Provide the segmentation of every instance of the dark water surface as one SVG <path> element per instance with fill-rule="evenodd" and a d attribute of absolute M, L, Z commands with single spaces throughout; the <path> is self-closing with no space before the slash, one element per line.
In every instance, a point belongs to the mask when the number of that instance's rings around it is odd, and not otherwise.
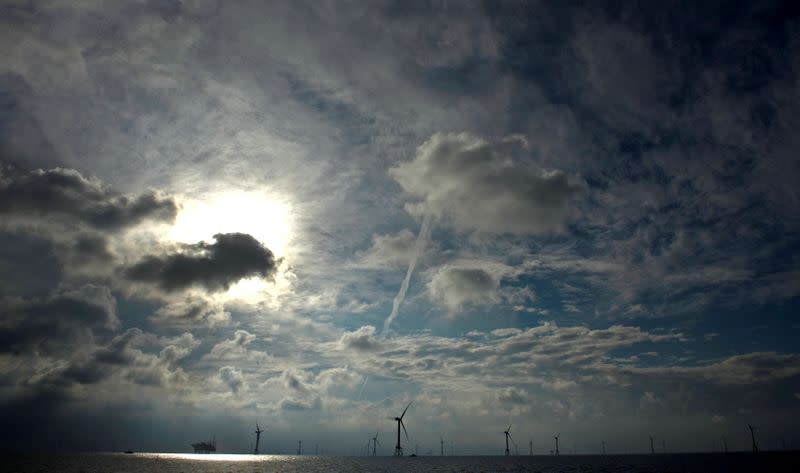
<path fill-rule="evenodd" d="M 43 472 L 95 473 L 141 473 L 158 472 L 181 473 L 198 472 L 202 473 L 343 472 L 452 472 L 456 473 L 487 472 L 538 472 L 545 473 L 568 472 L 648 472 L 800 472 L 800 454 L 796 452 L 766 452 L 766 453 L 631 455 L 524 456 L 416 457 L 395 458 L 391 457 L 363 457 L 243 455 L 210 455 L 145 453 L 131 454 L 3 455 L 2 470 L 24 473 Z"/>

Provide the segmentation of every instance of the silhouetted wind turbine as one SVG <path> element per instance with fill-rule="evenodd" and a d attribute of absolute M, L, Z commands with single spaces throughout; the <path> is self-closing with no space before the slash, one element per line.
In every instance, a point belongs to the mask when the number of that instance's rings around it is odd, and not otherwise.
<path fill-rule="evenodd" d="M 413 401 L 411 401 L 407 406 L 402 413 L 400 417 L 395 417 L 394 420 L 397 421 L 397 442 L 394 455 L 397 456 L 403 456 L 403 450 L 401 444 L 400 431 L 401 425 L 408 442 L 409 439 L 406 428 L 403 422 L 403 418 L 408 409 Z"/>
<path fill-rule="evenodd" d="M 533 442 L 531 439 L 529 442 L 529 453 L 532 457 L 533 453 Z"/>
<path fill-rule="evenodd" d="M 375 436 L 371 439 L 373 444 L 372 455 L 375 456 L 376 456 L 376 447 L 378 443 L 379 445 L 378 436 L 379 432 L 376 432 Z"/>
<path fill-rule="evenodd" d="M 510 453 L 509 448 L 509 438 L 511 437 L 510 433 L 510 429 L 512 424 L 511 423 L 505 432 L 504 430 L 505 438 L 505 443 L 506 447 L 505 448 L 505 456 L 509 456 Z"/>
<path fill-rule="evenodd" d="M 749 429 L 751 434 L 752 444 L 752 451 L 754 452 L 758 452 L 758 444 L 754 432 L 758 428 L 749 424 L 748 423 L 748 427 Z"/>
<path fill-rule="evenodd" d="M 297 455 L 302 455 L 302 440 L 299 440 L 298 443 L 298 451 Z"/>
<path fill-rule="evenodd" d="M 264 431 L 259 428 L 258 424 L 256 424 L 256 428 L 255 432 L 256 436 L 257 436 L 256 441 L 254 452 L 255 455 L 258 455 L 259 451 L 260 434 Z"/>
<path fill-rule="evenodd" d="M 728 453 L 728 449 L 727 440 L 725 436 L 722 436 L 723 447 L 724 449 L 724 453 Z"/>
<path fill-rule="evenodd" d="M 554 436 L 555 442 L 555 455 L 559 455 L 559 441 L 560 433 Z"/>
<path fill-rule="evenodd" d="M 602 454 L 605 455 L 606 453 L 606 444 L 604 440 L 602 442 Z"/>
<path fill-rule="evenodd" d="M 440 452 L 441 456 L 444 456 L 444 442 L 442 437 L 440 435 L 440 448 L 441 448 Z"/>
<path fill-rule="evenodd" d="M 653 441 L 654 440 L 652 436 L 652 435 L 649 436 L 650 442 L 651 455 L 655 453 Z"/>

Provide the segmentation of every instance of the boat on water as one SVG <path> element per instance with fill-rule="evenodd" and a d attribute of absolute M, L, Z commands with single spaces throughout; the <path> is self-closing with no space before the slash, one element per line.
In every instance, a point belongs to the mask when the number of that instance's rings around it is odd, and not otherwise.
<path fill-rule="evenodd" d="M 194 453 L 203 453 L 207 454 L 216 452 L 216 443 L 215 439 L 209 442 L 200 442 L 191 444 L 194 450 Z"/>

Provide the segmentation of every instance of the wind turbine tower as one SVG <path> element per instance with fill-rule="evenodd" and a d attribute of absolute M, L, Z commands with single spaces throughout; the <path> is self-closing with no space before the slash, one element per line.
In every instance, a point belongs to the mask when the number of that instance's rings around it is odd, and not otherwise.
<path fill-rule="evenodd" d="M 722 436 L 722 440 L 723 444 L 724 453 L 728 454 L 728 449 L 727 440 L 725 436 Z"/>
<path fill-rule="evenodd" d="M 653 441 L 655 440 L 653 438 L 651 434 L 649 437 L 650 442 L 650 446 L 651 454 L 655 454 L 654 445 Z"/>
<path fill-rule="evenodd" d="M 554 436 L 555 442 L 555 455 L 559 455 L 559 441 L 560 433 Z"/>
<path fill-rule="evenodd" d="M 505 456 L 509 456 L 510 453 L 509 448 L 509 440 L 511 437 L 510 433 L 511 423 L 505 432 L 504 430 L 505 438 L 505 446 L 506 444 L 505 451 Z M 513 443 L 513 438 L 512 441 Z"/>
<path fill-rule="evenodd" d="M 533 442 L 531 439 L 529 442 L 529 453 L 532 457 L 533 453 Z"/>
<path fill-rule="evenodd" d="M 254 452 L 255 456 L 259 454 L 259 448 L 260 436 L 263 431 L 259 427 L 257 423 L 255 432 L 256 436 L 256 442 Z"/>
<path fill-rule="evenodd" d="M 302 440 L 299 440 L 298 442 L 298 446 L 297 455 L 302 455 Z"/>
<path fill-rule="evenodd" d="M 395 417 L 394 420 L 397 421 L 397 442 L 394 455 L 397 456 L 403 456 L 403 450 L 401 444 L 400 430 L 402 425 L 402 428 L 408 441 L 409 440 L 406 428 L 403 422 L 403 418 L 411 404 L 411 401 L 409 403 L 402 413 L 400 417 Z"/>
<path fill-rule="evenodd" d="M 443 456 L 444 456 L 444 442 L 442 437 L 440 437 L 440 455 Z"/>
<path fill-rule="evenodd" d="M 604 440 L 602 442 L 602 454 L 605 455 L 606 453 L 606 444 Z"/>
<path fill-rule="evenodd" d="M 749 424 L 748 423 L 748 427 L 749 429 L 751 434 L 752 444 L 752 451 L 754 452 L 759 452 L 758 445 L 755 435 L 755 430 L 758 428 Z"/>
<path fill-rule="evenodd" d="M 378 436 L 379 432 L 376 432 L 375 436 L 371 439 L 373 444 L 372 453 L 373 456 L 376 456 L 376 447 L 379 442 L 378 441 Z"/>

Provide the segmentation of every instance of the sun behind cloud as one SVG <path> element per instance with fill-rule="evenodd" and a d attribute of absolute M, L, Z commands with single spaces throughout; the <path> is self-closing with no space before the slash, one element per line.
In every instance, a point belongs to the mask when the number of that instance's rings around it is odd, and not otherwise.
<path fill-rule="evenodd" d="M 172 227 L 166 236 L 169 241 L 194 244 L 200 241 L 212 241 L 215 234 L 224 233 L 245 233 L 251 235 L 271 250 L 276 257 L 280 258 L 291 252 L 290 246 L 292 227 L 290 204 L 275 197 L 262 192 L 234 190 L 217 193 L 204 198 L 188 198 L 181 202 L 181 208 Z M 270 282 L 257 278 L 247 278 L 233 285 L 223 296 L 226 299 L 252 300 L 262 293 L 275 291 Z"/>

